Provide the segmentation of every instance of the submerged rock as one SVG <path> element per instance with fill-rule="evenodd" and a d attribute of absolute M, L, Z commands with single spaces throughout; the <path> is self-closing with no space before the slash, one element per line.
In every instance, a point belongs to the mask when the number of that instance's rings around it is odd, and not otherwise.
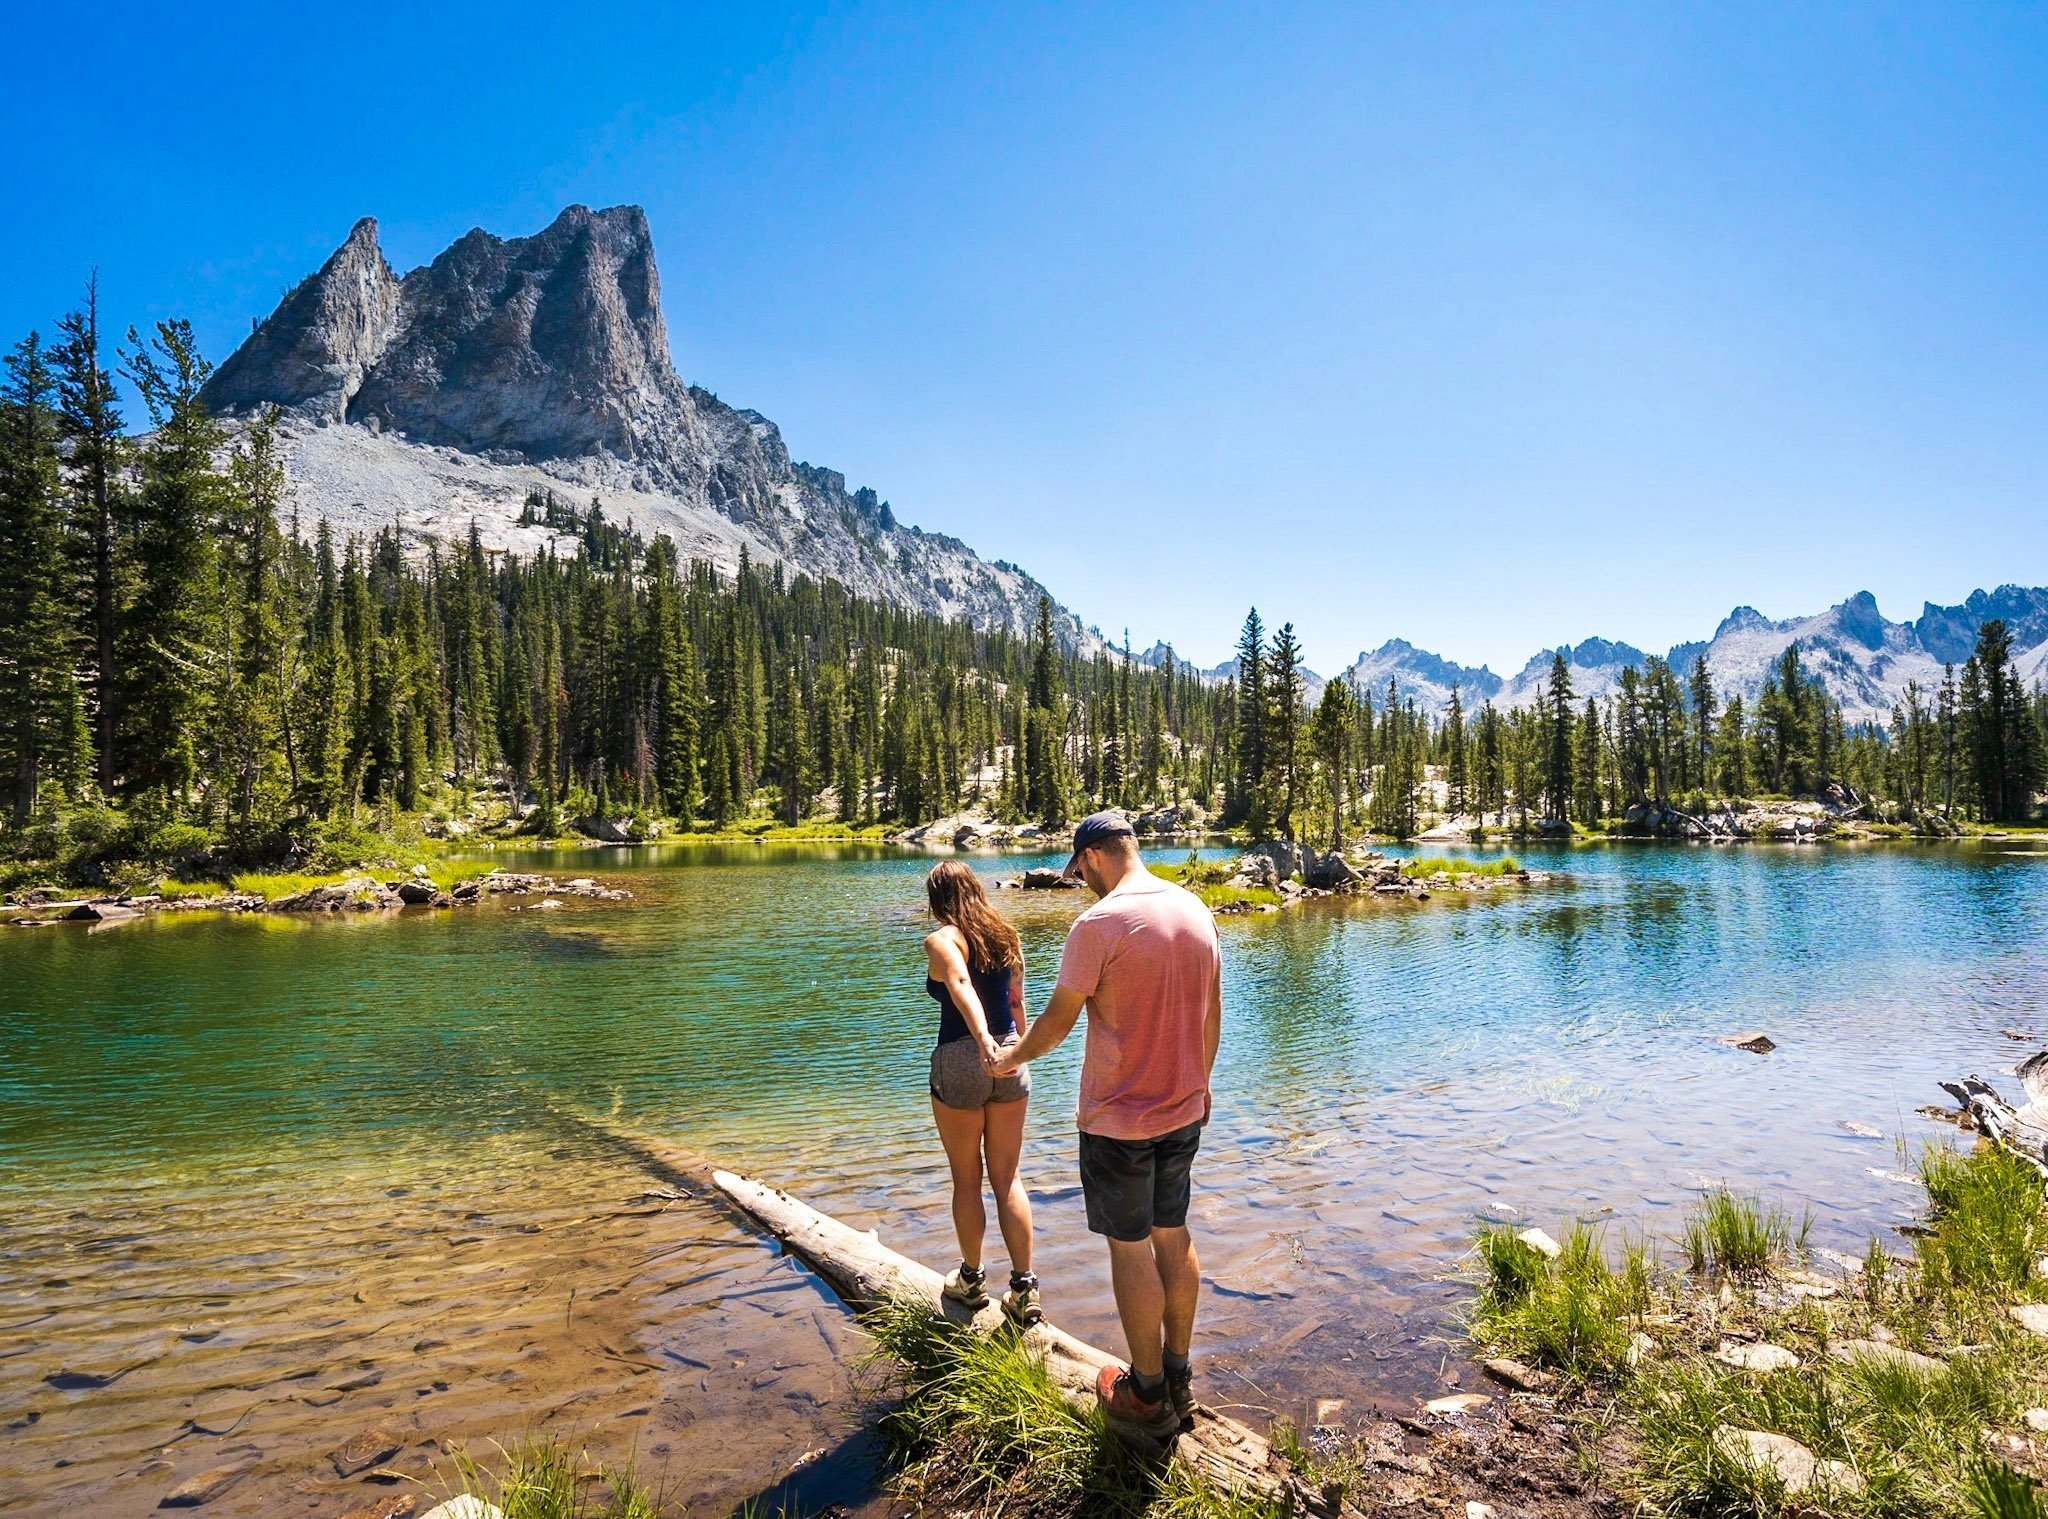
<path fill-rule="evenodd" d="M 159 1508 L 197 1507 L 210 1502 L 225 1493 L 255 1466 L 253 1458 L 207 1468 L 173 1488 L 158 1504 Z"/>

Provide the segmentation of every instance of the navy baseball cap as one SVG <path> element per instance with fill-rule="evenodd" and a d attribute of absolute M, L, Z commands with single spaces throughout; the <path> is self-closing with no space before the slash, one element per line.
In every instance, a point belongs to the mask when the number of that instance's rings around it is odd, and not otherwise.
<path fill-rule="evenodd" d="M 1071 878 L 1077 875 L 1081 853 L 1086 848 L 1098 846 L 1113 838 L 1136 838 L 1135 831 L 1128 819 L 1115 811 L 1102 811 L 1085 818 L 1075 829 L 1072 856 L 1062 872 L 1063 877 Z"/>

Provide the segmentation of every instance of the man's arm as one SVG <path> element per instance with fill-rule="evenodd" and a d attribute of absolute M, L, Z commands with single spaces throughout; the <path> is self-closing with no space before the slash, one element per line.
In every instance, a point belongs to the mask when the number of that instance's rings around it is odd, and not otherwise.
<path fill-rule="evenodd" d="M 1212 982 L 1204 1031 L 1205 1075 L 1213 1076 L 1213 1071 L 1220 1045 L 1222 1013 L 1221 969 L 1219 960 Z"/>
<path fill-rule="evenodd" d="M 1073 1029 L 1085 1004 L 1085 997 L 1067 987 L 1056 987 L 1045 1008 L 1019 1043 L 1003 1051 L 1002 1058 L 989 1067 L 995 1075 L 1013 1075 L 1019 1067 L 1057 1047 Z"/>

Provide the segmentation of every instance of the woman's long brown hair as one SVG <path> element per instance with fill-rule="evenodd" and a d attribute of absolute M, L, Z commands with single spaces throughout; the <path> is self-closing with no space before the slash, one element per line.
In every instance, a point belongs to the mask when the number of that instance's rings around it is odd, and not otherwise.
<path fill-rule="evenodd" d="M 984 974 L 1017 966 L 1023 961 L 1019 932 L 991 905 L 979 877 L 965 863 L 949 859 L 936 864 L 928 874 L 926 884 L 929 907 L 935 920 L 959 929 L 967 943 L 969 969 Z"/>

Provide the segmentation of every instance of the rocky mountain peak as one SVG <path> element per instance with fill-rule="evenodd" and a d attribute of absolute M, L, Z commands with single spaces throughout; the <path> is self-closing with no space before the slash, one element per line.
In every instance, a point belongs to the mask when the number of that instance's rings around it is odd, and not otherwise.
<path fill-rule="evenodd" d="M 212 409 L 227 414 L 276 404 L 324 421 L 340 421 L 388 342 L 398 319 L 400 284 L 382 255 L 375 218 L 363 217 L 322 267 L 287 294 L 271 317 L 259 323 L 249 339 L 211 377 L 201 396 Z"/>
<path fill-rule="evenodd" d="M 322 268 L 290 292 L 207 384 L 202 400 L 230 418 L 278 405 L 288 414 L 280 446 L 303 518 L 357 531 L 403 519 L 410 533 L 461 540 L 475 524 L 487 546 L 536 550 L 549 534 L 524 519 L 526 498 L 545 493 L 625 519 L 729 570 L 743 551 L 908 606 L 1021 631 L 1031 626 L 1043 588 L 1014 565 L 984 562 L 957 540 L 904 525 L 873 489 L 850 490 L 840 472 L 795 461 L 773 422 L 681 381 L 670 358 L 650 225 L 639 206 L 569 206 L 539 233 L 507 239 L 477 228 L 401 279 L 384 260 L 374 219 L 363 218 Z M 1063 613 L 1065 637 L 1092 646 L 1096 636 Z"/>

